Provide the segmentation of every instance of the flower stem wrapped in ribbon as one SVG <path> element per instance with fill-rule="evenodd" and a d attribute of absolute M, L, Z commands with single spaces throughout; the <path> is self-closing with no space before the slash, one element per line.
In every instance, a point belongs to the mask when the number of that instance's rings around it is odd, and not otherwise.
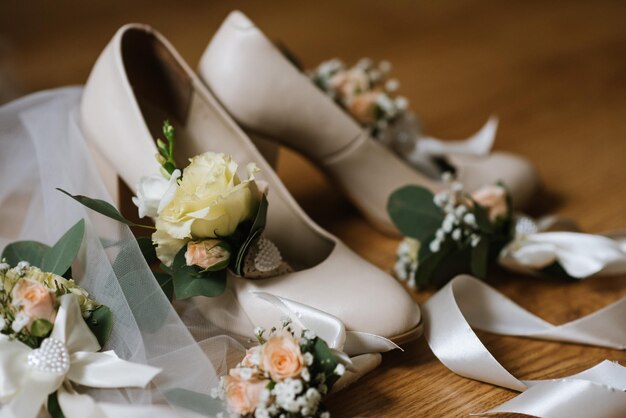
<path fill-rule="evenodd" d="M 128 225 L 154 230 L 151 237 L 152 246 L 144 246 L 146 259 L 150 262 L 157 258 L 161 261 L 161 271 L 154 274 L 169 298 L 184 299 L 199 295 L 212 297 L 222 294 L 226 285 L 227 269 L 237 275 L 251 278 L 270 277 L 290 271 L 290 267 L 283 261 L 279 250 L 262 235 L 265 226 L 268 204 L 265 193 L 260 192 L 254 177 L 258 169 L 254 164 L 247 165 L 248 178 L 242 181 L 237 174 L 238 164 L 225 154 L 209 152 L 191 158 L 188 165 L 181 170 L 176 165 L 174 157 L 175 133 L 169 122 L 164 121 L 163 132 L 167 142 L 157 139 L 157 160 L 161 166 L 160 173 L 141 178 L 133 201 L 138 208 L 140 217 L 154 218 L 155 226 L 139 225 L 127 220 L 112 206 L 106 202 L 81 196 L 70 196 L 91 209 Z"/>

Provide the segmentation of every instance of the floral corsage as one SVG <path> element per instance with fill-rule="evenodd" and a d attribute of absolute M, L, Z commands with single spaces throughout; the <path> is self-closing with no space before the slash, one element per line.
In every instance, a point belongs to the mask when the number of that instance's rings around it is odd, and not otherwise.
<path fill-rule="evenodd" d="M 247 165 L 248 178 L 242 181 L 237 174 L 238 165 L 230 156 L 220 153 L 208 152 L 191 158 L 186 168 L 178 168 L 174 159 L 175 133 L 169 122 L 165 121 L 163 125 L 164 140 L 157 139 L 158 153 L 156 157 L 160 165 L 160 173 L 141 178 L 133 201 L 138 208 L 139 216 L 153 218 L 155 225 L 139 225 L 126 219 L 112 206 L 106 202 L 81 196 L 70 196 L 87 206 L 107 216 L 131 226 L 154 230 L 149 240 L 139 237 L 140 244 L 151 241 L 152 245 L 140 245 L 148 262 L 160 260 L 160 271 L 155 274 L 168 298 L 184 299 L 199 295 L 212 297 L 222 294 L 226 285 L 227 269 L 239 276 L 254 279 L 271 277 L 289 272 L 292 268 L 283 260 L 279 249 L 262 234 L 265 227 L 268 203 L 265 193 L 260 191 L 254 175 L 259 169 L 253 164 Z"/>
<path fill-rule="evenodd" d="M 253 417 L 257 418 L 276 417 L 314 417 L 327 418 L 331 416 L 321 401 L 324 396 L 331 390 L 334 384 L 345 372 L 345 367 L 334 355 L 325 342 L 310 330 L 304 330 L 300 338 L 296 338 L 289 320 L 284 320 L 282 330 L 272 329 L 267 338 L 263 329 L 255 330 L 260 345 L 248 349 L 245 356 L 237 366 L 229 371 L 228 375 L 222 378 L 216 396 L 224 399 L 231 417 Z"/>
<path fill-rule="evenodd" d="M 107 307 L 98 303 L 70 278 L 71 265 L 79 251 L 84 236 L 84 221 L 80 220 L 52 247 L 33 241 L 22 241 L 9 244 L 2 253 L 0 265 L 0 362 L 3 366 L 0 372 L 0 394 L 1 412 L 26 418 L 45 416 L 44 411 L 54 418 L 64 417 L 63 408 L 74 410 L 85 402 L 85 395 L 75 392 L 75 385 L 98 388 L 145 387 L 160 370 L 152 367 L 120 360 L 113 351 L 100 353 L 101 346 L 105 344 L 111 332 L 113 324 L 112 313 Z"/>
<path fill-rule="evenodd" d="M 442 286 L 457 274 L 470 273 L 480 278 L 485 278 L 489 264 L 497 258 L 500 252 L 514 237 L 515 228 L 510 198 L 504 185 L 499 184 L 484 187 L 471 194 L 465 192 L 461 183 L 454 181 L 451 175 L 447 174 L 443 178 L 448 184 L 448 188 L 436 194 L 421 186 L 406 186 L 393 193 L 388 201 L 388 212 L 395 225 L 406 238 L 399 245 L 396 264 L 394 270 L 397 277 L 415 287 Z"/>

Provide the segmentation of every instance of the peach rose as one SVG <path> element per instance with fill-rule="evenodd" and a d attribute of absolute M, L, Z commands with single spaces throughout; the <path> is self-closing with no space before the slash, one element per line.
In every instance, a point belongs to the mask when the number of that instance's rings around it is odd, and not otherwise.
<path fill-rule="evenodd" d="M 33 319 L 45 319 L 53 323 L 56 315 L 55 304 L 55 296 L 49 289 L 42 284 L 36 281 L 28 279 L 23 279 L 16 284 L 12 291 L 12 296 L 13 304 L 20 306 L 23 312 Z"/>
<path fill-rule="evenodd" d="M 494 185 L 492 186 L 485 186 L 474 192 L 471 195 L 474 201 L 488 210 L 489 217 L 492 221 L 507 214 L 508 208 L 505 189 L 499 186 Z"/>
<path fill-rule="evenodd" d="M 206 269 L 228 261 L 230 257 L 230 252 L 222 245 L 222 241 L 215 239 L 208 239 L 210 240 L 198 241 L 190 241 L 187 245 L 187 250 L 185 254 L 186 264 L 189 266 L 195 265 L 201 268 Z"/>
<path fill-rule="evenodd" d="M 361 69 L 357 68 L 352 69 L 347 71 L 343 71 L 336 74 L 330 79 L 330 85 L 339 95 L 342 100 L 349 101 L 354 97 L 367 91 L 370 87 L 370 82 L 367 73 Z"/>
<path fill-rule="evenodd" d="M 348 109 L 350 114 L 359 122 L 363 124 L 370 124 L 376 122 L 376 104 L 379 92 L 368 92 L 359 95 L 354 98 L 350 104 Z"/>
<path fill-rule="evenodd" d="M 300 374 L 304 362 L 300 347 L 293 337 L 286 335 L 274 335 L 264 344 L 262 354 L 262 368 L 269 373 L 272 379 L 277 382 L 283 381 L 285 379 L 295 377 Z"/>
<path fill-rule="evenodd" d="M 246 351 L 246 355 L 241 362 L 241 366 L 246 367 L 253 368 L 257 368 L 259 365 L 261 357 L 261 346 L 254 346 Z"/>
<path fill-rule="evenodd" d="M 253 413 L 259 402 L 261 392 L 267 385 L 270 382 L 266 380 L 243 380 L 229 375 L 224 378 L 224 387 L 226 400 L 229 410 L 234 413 L 241 415 L 245 415 Z"/>

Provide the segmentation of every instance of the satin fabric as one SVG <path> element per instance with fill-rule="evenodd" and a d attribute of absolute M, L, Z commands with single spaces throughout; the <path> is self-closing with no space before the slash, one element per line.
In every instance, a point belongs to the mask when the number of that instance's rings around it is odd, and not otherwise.
<path fill-rule="evenodd" d="M 0 397 L 6 404 L 0 411 L 0 418 L 34 418 L 38 416 L 49 395 L 59 389 L 59 400 L 66 418 L 77 418 L 86 416 L 101 417 L 114 417 L 118 415 L 105 405 L 99 405 L 87 395 L 79 395 L 72 390 L 72 383 L 94 388 L 145 387 L 161 370 L 155 367 L 130 362 L 120 359 L 113 351 L 101 352 L 99 343 L 84 321 L 75 295 L 68 294 L 59 298 L 60 305 L 50 337 L 60 341 L 65 344 L 69 354 L 69 370 L 65 373 L 48 373 L 28 366 L 28 356 L 34 350 L 19 341 L 10 339 L 5 335 L 0 335 L 0 363 L 10 367 L 3 367 L 0 377 Z M 115 406 L 114 411 L 125 411 L 125 406 Z M 86 410 L 92 410 L 94 414 L 85 414 Z M 162 415 L 167 417 L 165 408 Z"/>
<path fill-rule="evenodd" d="M 558 262 L 569 276 L 580 279 L 596 275 L 626 274 L 626 239 L 622 236 L 595 235 L 578 232 L 578 226 L 572 221 L 556 217 L 547 217 L 534 221 L 526 216 L 517 220 L 515 237 L 501 252 L 499 256 L 499 263 L 506 268 L 515 271 L 528 274 L 535 274 L 540 270 L 554 263 Z"/>
<path fill-rule="evenodd" d="M 431 349 L 441 362 L 452 371 L 462 376 L 523 392 L 531 388 L 521 396 L 486 413 L 505 412 L 518 412 L 540 417 L 552 418 L 571 417 L 626 417 L 626 369 L 616 363 L 606 362 L 584 372 L 565 379 L 546 381 L 521 381 L 511 374 L 495 359 L 478 338 L 472 328 L 498 334 L 593 345 L 617 349 L 626 349 L 626 328 L 623 323 L 626 316 L 626 298 L 583 318 L 558 326 L 553 325 L 528 312 L 482 282 L 470 276 L 458 276 L 445 286 L 423 305 L 425 336 Z M 590 403 L 589 399 L 598 399 Z"/>
<path fill-rule="evenodd" d="M 294 301 L 264 292 L 254 292 L 254 295 L 281 310 L 285 315 L 293 321 L 296 333 L 305 330 L 312 330 L 327 343 L 337 359 L 346 366 L 346 371 L 333 387 L 333 392 L 340 391 L 353 383 L 377 367 L 382 360 L 381 352 L 388 351 L 401 348 L 391 341 L 383 337 L 369 333 L 346 331 L 344 324 L 337 318 L 327 313 Z M 344 351 L 355 353 L 351 358 Z"/>

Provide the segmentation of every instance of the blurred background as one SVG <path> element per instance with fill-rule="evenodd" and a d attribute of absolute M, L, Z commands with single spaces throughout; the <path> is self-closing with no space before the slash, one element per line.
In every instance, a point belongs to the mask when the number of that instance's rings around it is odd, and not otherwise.
<path fill-rule="evenodd" d="M 431 1 L 249 1 L 173 0 L 3 1 L 0 9 L 0 102 L 43 89 L 84 83 L 96 58 L 120 25 L 130 22 L 148 23 L 167 36 L 193 68 L 221 21 L 235 8 L 244 11 L 266 34 L 288 46 L 308 69 L 335 56 L 351 64 L 363 57 L 390 61 L 394 67 L 391 75 L 400 81 L 399 93 L 410 100 L 412 109 L 420 116 L 427 134 L 442 138 L 463 138 L 475 133 L 493 113 L 501 118 L 495 148 L 521 154 L 535 163 L 544 181 L 544 192 L 535 202 L 533 214 L 557 213 L 578 220 L 584 229 L 594 232 L 626 227 L 626 42 L 626 1 L 527 1 L 447 0 Z M 330 404 L 337 416 L 354 416 L 355 411 L 368 416 L 461 416 L 487 409 L 512 396 L 511 392 L 452 376 L 431 356 L 422 339 L 403 353 L 388 354 L 382 367 Z M 315 167 L 296 154 L 283 150 L 278 172 L 305 210 L 367 259 L 388 271 L 393 265 L 397 240 L 382 236 L 370 227 Z M 607 282 L 587 281 L 574 286 L 538 281 L 495 274 L 499 289 L 550 321 L 563 322 L 606 305 L 626 289 L 625 280 Z M 553 356 L 558 366 L 566 355 L 571 368 L 605 358 L 604 352 L 552 344 L 542 355 Z M 507 367 L 515 363 L 516 341 L 509 341 L 498 349 Z M 523 377 L 542 377 L 528 365 L 521 368 Z M 569 300 L 585 301 L 584 307 L 572 308 Z M 413 293 L 418 302 L 428 295 Z M 534 351 L 533 342 L 524 343 Z"/>
<path fill-rule="evenodd" d="M 139 0 L 44 1 L 40 0 L 3 2 L 0 18 L 0 101 L 38 90 L 84 83 L 99 53 L 119 26 L 130 21 L 151 24 L 169 38 L 193 67 L 219 24 L 232 9 L 241 9 L 271 37 L 285 43 L 308 68 L 335 56 L 352 63 L 362 57 L 389 60 L 395 66 L 392 75 L 401 81 L 400 94 L 407 96 L 429 135 L 445 138 L 465 137 L 475 132 L 492 113 L 500 116 L 500 125 L 495 148 L 519 153 L 533 160 L 544 177 L 548 193 L 535 205 L 538 213 L 554 210 L 580 219 L 584 226 L 592 229 L 626 226 L 626 198 L 605 207 L 577 190 L 592 190 L 609 200 L 626 180 L 626 170 L 620 158 L 626 155 L 626 1 L 420 1 L 340 1 L 326 2 L 189 0 L 185 1 Z M 323 182 L 306 186 L 307 192 L 300 190 L 298 183 L 290 186 L 306 207 L 313 204 Z M 323 208 L 310 207 L 316 217 L 327 218 Z M 351 229 L 340 219 L 334 232 Z M 598 212 L 591 220 L 583 216 L 591 210 Z M 342 199 L 328 190 L 333 199 Z"/>

